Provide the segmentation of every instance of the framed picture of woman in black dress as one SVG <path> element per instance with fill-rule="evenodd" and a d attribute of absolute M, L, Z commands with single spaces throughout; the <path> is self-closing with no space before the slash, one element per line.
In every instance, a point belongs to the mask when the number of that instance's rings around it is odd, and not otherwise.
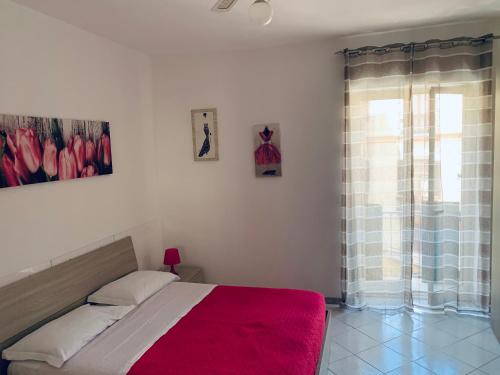
<path fill-rule="evenodd" d="M 217 110 L 214 108 L 209 109 L 199 109 L 191 111 L 192 123 L 193 144 L 194 158 L 195 161 L 215 161 L 219 160 L 218 145 L 217 114 Z"/>

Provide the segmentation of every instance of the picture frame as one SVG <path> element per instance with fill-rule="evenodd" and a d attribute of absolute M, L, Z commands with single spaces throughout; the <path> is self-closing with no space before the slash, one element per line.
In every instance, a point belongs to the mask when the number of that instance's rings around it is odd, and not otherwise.
<path fill-rule="evenodd" d="M 280 123 L 268 123 L 266 124 L 254 125 L 252 130 L 254 146 L 255 172 L 256 177 L 282 177 L 282 160 Z"/>
<path fill-rule="evenodd" d="M 193 153 L 194 161 L 219 161 L 218 127 L 217 110 L 216 108 L 207 108 L 205 109 L 197 109 L 191 110 L 192 133 L 193 147 Z"/>
<path fill-rule="evenodd" d="M 49 182 L 86 178 L 113 174 L 110 123 L 106 121 L 85 120 L 25 115 L 0 114 L 0 189 Z"/>

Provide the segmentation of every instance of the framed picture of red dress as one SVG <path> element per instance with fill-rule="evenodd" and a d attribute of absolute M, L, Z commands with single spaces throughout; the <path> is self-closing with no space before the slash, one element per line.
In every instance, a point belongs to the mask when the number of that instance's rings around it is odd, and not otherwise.
<path fill-rule="evenodd" d="M 197 109 L 191 111 L 192 123 L 193 146 L 194 158 L 195 161 L 219 161 L 218 139 L 217 116 L 217 111 L 214 107 L 208 109 Z"/>
<path fill-rule="evenodd" d="M 81 120 L 31 116 L 0 114 L 0 188 L 4 188 L 39 183 L 85 178 L 102 175 L 108 175 L 113 173 L 111 149 L 110 123 L 105 121 Z"/>
<path fill-rule="evenodd" d="M 282 176 L 282 156 L 281 151 L 280 128 L 279 124 L 275 123 L 273 124 L 269 124 L 255 125 L 253 129 L 255 166 L 255 172 L 257 177 L 277 177 Z"/>

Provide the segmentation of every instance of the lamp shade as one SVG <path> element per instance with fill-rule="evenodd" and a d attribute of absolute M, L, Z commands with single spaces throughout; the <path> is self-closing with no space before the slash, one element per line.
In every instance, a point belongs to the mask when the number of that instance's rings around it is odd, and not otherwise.
<path fill-rule="evenodd" d="M 167 265 L 176 265 L 180 263 L 181 262 L 179 252 L 180 251 L 176 248 L 170 248 L 165 250 L 164 260 L 164 264 Z"/>

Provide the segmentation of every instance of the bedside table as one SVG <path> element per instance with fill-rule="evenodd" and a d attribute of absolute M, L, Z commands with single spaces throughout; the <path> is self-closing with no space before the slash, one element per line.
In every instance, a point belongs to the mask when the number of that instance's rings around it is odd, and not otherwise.
<path fill-rule="evenodd" d="M 180 282 L 200 283 L 204 283 L 204 279 L 202 270 L 200 267 L 180 265 L 176 267 L 176 271 L 177 271 L 180 278 L 181 278 Z"/>
<path fill-rule="evenodd" d="M 179 265 L 174 268 L 178 273 L 181 282 L 200 283 L 204 283 L 204 279 L 202 270 L 200 267 L 184 265 Z M 161 271 L 169 271 L 171 267 L 162 267 Z"/>

